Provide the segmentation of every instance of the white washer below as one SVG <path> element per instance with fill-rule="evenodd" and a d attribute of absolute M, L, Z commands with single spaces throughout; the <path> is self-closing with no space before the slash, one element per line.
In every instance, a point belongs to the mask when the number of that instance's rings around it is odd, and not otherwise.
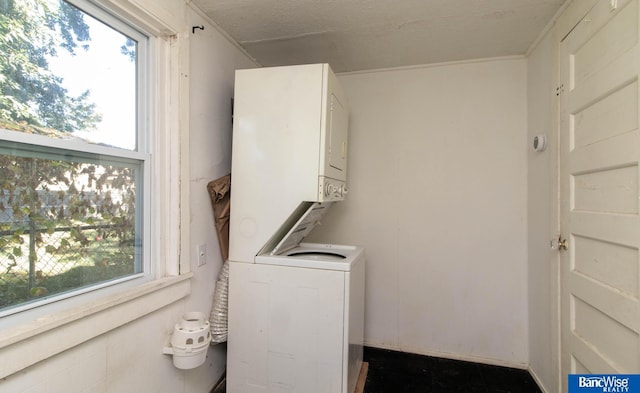
<path fill-rule="evenodd" d="M 303 243 L 278 255 L 258 255 L 254 263 L 230 262 L 229 303 L 229 326 L 227 364 L 227 389 L 228 393 L 279 392 L 320 393 L 353 393 L 361 367 L 364 326 L 365 255 L 363 247 Z"/>
<path fill-rule="evenodd" d="M 331 270 L 350 271 L 354 263 L 358 262 L 359 258 L 363 257 L 363 250 L 361 247 L 341 245 L 310 243 L 300 243 L 299 245 L 286 251 L 279 255 L 260 255 L 255 258 L 256 263 L 285 266 Z"/>

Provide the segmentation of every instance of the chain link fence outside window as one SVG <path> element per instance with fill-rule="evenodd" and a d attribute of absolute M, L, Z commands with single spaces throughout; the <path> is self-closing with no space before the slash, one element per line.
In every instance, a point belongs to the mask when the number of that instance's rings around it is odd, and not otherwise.
<path fill-rule="evenodd" d="M 122 239 L 132 239 L 134 230 L 130 224 L 119 225 L 111 221 L 91 222 L 79 222 L 75 225 L 43 226 L 28 218 L 17 220 L 12 208 L 3 202 L 0 211 L 0 310 L 43 298 L 82 288 L 87 286 L 136 273 L 135 253 L 133 241 L 127 241 Z M 66 207 L 47 205 L 48 209 L 63 209 Z M 42 199 L 47 200 L 46 193 L 40 192 Z M 128 232 L 130 236 L 121 236 Z"/>

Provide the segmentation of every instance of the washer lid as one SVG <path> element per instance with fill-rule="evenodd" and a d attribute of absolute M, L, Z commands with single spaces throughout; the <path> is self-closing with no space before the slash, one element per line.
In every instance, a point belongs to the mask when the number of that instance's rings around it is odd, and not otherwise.
<path fill-rule="evenodd" d="M 317 250 L 292 250 L 286 253 L 286 256 L 292 258 L 306 259 L 322 261 L 339 261 L 348 258 L 344 255 L 339 253 L 329 251 Z"/>
<path fill-rule="evenodd" d="M 277 255 L 295 247 L 306 237 L 319 222 L 333 202 L 327 202 L 323 203 L 317 202 L 303 202 L 300 206 L 289 218 L 277 232 L 275 236 L 268 242 L 263 251 L 272 255 Z M 277 243 L 273 248 L 268 245 Z M 277 235 L 284 233 L 281 237 Z M 268 248 L 271 248 L 270 252 Z"/>

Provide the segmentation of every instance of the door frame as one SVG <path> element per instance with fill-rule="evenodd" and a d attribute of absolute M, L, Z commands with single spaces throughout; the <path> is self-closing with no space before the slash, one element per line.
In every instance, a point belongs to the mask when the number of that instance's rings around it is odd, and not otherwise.
<path fill-rule="evenodd" d="M 550 234 L 552 235 L 551 246 L 559 238 L 561 229 L 561 210 L 562 200 L 560 178 L 561 164 L 560 160 L 561 148 L 560 100 L 559 96 L 562 92 L 561 81 L 561 67 L 560 60 L 561 42 L 581 21 L 600 0 L 568 0 L 564 8 L 557 16 L 553 33 L 554 46 L 553 50 L 554 72 L 554 82 L 556 99 L 552 108 L 553 129 L 554 134 L 553 140 L 554 150 L 551 155 L 551 165 L 552 171 L 551 176 L 553 201 L 552 205 Z M 550 255 L 550 262 L 553 267 L 551 271 L 551 298 L 553 303 L 551 307 L 551 319 L 553 339 L 552 352 L 554 368 L 557 375 L 555 387 L 557 392 L 562 392 L 563 380 L 568 377 L 562 374 L 562 335 L 561 278 L 561 255 L 556 246 Z"/>

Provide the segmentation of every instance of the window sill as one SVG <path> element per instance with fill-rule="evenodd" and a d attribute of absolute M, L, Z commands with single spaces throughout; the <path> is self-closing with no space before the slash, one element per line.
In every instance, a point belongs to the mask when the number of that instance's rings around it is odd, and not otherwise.
<path fill-rule="evenodd" d="M 11 361 L 0 362 L 0 378 L 4 378 L 34 364 L 155 311 L 185 297 L 190 294 L 192 272 L 184 275 L 158 279 L 122 293 L 109 296 L 99 301 L 58 313 L 36 319 L 31 322 L 0 332 L 0 352 L 3 358 Z"/>

